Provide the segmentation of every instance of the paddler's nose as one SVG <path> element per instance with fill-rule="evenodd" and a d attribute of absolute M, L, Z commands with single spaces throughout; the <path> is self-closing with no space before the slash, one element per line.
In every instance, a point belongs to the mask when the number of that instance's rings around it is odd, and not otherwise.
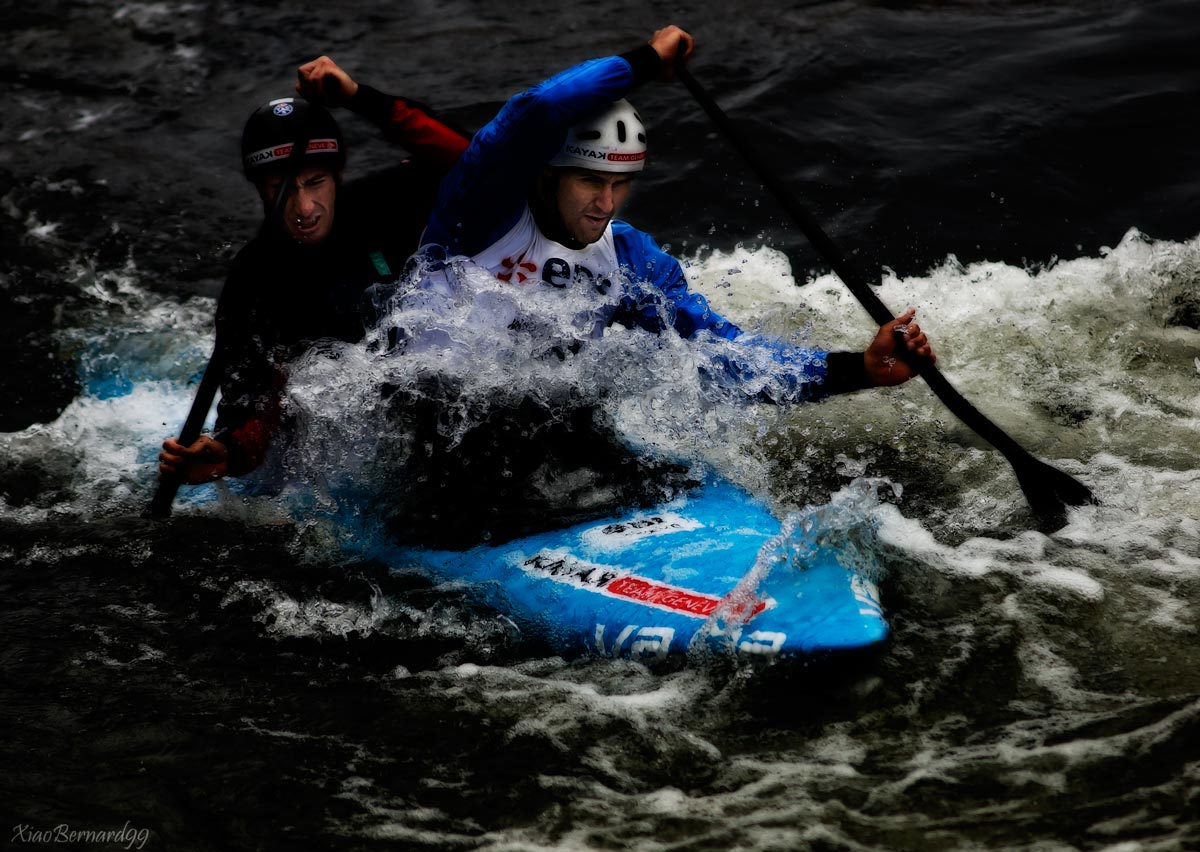
<path fill-rule="evenodd" d="M 316 209 L 315 195 L 312 190 L 303 186 L 299 186 L 295 191 L 293 196 L 295 216 L 305 219 L 312 217 Z"/>
<path fill-rule="evenodd" d="M 597 199 L 597 206 L 602 214 L 611 216 L 614 211 L 614 206 L 613 189 L 611 184 L 606 182 L 600 190 Z"/>

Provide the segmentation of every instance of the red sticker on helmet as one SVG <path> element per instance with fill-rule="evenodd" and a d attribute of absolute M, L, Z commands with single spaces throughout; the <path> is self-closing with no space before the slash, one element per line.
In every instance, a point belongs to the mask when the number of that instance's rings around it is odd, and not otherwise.
<path fill-rule="evenodd" d="M 267 148 L 251 153 L 245 157 L 245 164 L 249 168 L 263 165 L 289 157 L 294 144 L 284 144 Z M 309 140 L 306 150 L 306 155 L 334 153 L 339 153 L 339 147 L 337 139 L 329 138 Z"/>

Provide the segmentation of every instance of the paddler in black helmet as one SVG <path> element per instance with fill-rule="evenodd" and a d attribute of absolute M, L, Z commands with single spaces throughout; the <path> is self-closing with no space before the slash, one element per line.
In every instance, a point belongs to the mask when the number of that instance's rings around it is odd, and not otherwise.
<path fill-rule="evenodd" d="M 273 100 L 254 111 L 245 124 L 241 144 L 243 170 L 258 192 L 266 214 L 258 235 L 237 254 L 219 301 L 216 318 L 217 349 L 224 368 L 215 431 L 184 448 L 174 437 L 163 442 L 159 473 L 193 484 L 248 472 L 261 464 L 281 422 L 281 395 L 288 361 L 320 338 L 359 341 L 371 314 L 370 288 L 395 281 L 426 223 L 438 182 L 467 146 L 468 138 L 437 119 L 424 105 L 359 84 L 329 58 L 324 56 L 298 67 L 297 96 Z M 342 184 L 346 158 L 344 137 L 327 107 L 345 107 L 377 124 L 387 139 L 408 149 L 412 158 L 367 182 Z"/>
<path fill-rule="evenodd" d="M 241 141 L 243 169 L 247 178 L 254 183 L 264 206 L 264 227 L 279 226 L 295 242 L 304 245 L 315 245 L 325 240 L 332 232 L 337 192 L 341 184 L 345 161 L 345 146 L 340 128 L 329 112 L 321 105 L 302 98 L 289 97 L 271 101 L 254 112 L 245 124 Z M 278 218 L 273 217 L 275 199 L 283 182 L 294 144 L 299 138 L 306 142 L 306 151 L 296 170 L 293 187 Z"/>

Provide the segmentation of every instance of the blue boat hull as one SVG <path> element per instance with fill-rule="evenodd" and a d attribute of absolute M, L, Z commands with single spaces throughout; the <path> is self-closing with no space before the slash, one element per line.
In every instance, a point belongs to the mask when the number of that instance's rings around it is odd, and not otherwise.
<path fill-rule="evenodd" d="M 840 561 L 838 553 L 791 528 L 787 532 L 765 506 L 729 483 L 715 481 L 670 504 L 533 535 L 498 546 L 480 546 L 467 551 L 401 550 L 401 562 L 420 565 L 441 580 L 469 582 L 485 602 L 510 617 L 525 634 L 536 636 L 558 648 L 640 659 L 684 653 L 699 646 L 721 646 L 743 655 L 771 657 L 863 648 L 882 642 L 889 632 L 874 583 Z"/>

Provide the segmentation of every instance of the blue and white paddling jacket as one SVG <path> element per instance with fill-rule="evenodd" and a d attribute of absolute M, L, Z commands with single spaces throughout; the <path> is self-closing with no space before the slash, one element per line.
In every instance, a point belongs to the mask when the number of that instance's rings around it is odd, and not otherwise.
<path fill-rule="evenodd" d="M 718 383 L 738 386 L 752 396 L 775 402 L 813 400 L 866 385 L 861 354 L 807 349 L 747 334 L 712 309 L 703 295 L 690 291 L 680 263 L 660 248 L 651 236 L 620 220 L 613 220 L 597 243 L 573 249 L 546 236 L 538 226 L 527 199 L 537 177 L 562 146 L 570 127 L 632 91 L 641 82 L 658 77 L 660 60 L 652 48 L 646 45 L 627 54 L 583 62 L 513 97 L 475 137 L 441 185 L 422 244 L 425 257 L 466 257 L 502 280 L 528 286 L 538 283 L 559 288 L 584 279 L 605 294 L 609 278 L 618 272 L 634 285 L 614 308 L 605 312 L 606 321 L 660 333 L 670 326 L 685 340 L 706 334 L 747 345 L 719 358 Z"/>

